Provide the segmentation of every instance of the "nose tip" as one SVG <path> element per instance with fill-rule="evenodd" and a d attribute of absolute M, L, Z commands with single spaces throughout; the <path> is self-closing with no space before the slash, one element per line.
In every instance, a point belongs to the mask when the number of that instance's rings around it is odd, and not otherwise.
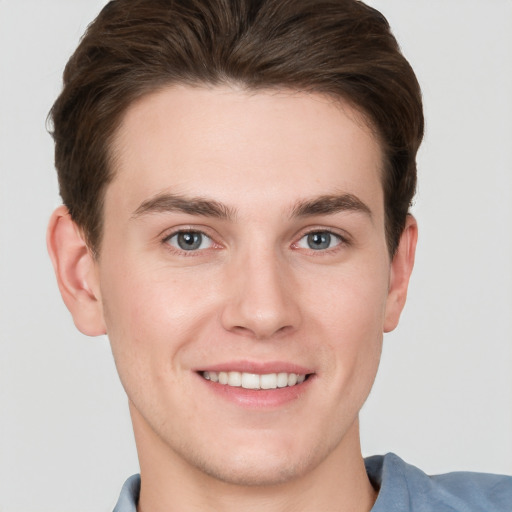
<path fill-rule="evenodd" d="M 231 286 L 222 315 L 222 321 L 225 329 L 240 335 L 252 337 L 259 340 L 274 338 L 291 332 L 297 328 L 300 321 L 300 313 L 294 292 L 293 279 L 280 269 L 276 260 L 272 260 L 265 265 L 259 264 L 254 266 L 246 264 L 231 281 Z"/>
<path fill-rule="evenodd" d="M 239 318 L 237 322 L 232 322 L 228 329 L 240 335 L 252 337 L 259 340 L 269 339 L 283 335 L 293 330 L 294 326 L 292 322 L 288 321 L 283 317 L 280 318 L 279 311 L 275 310 L 270 316 L 266 311 L 255 310 L 245 314 Z"/>

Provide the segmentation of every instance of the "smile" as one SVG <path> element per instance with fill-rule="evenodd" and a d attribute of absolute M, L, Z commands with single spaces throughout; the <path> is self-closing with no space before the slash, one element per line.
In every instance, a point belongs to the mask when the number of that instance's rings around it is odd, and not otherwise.
<path fill-rule="evenodd" d="M 213 382 L 232 387 L 241 387 L 245 389 L 260 390 L 268 390 L 295 386 L 304 382 L 307 376 L 306 374 L 286 373 L 285 372 L 277 373 L 261 374 L 241 372 L 236 371 L 224 372 L 205 371 L 201 373 L 202 377 Z"/>

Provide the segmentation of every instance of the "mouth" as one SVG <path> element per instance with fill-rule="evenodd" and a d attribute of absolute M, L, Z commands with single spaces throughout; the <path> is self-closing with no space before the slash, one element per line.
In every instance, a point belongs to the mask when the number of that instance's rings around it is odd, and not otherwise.
<path fill-rule="evenodd" d="M 204 368 L 196 368 L 195 372 L 199 379 L 205 384 L 210 396 L 217 396 L 247 410 L 256 410 L 260 412 L 264 410 L 274 411 L 283 406 L 289 407 L 292 402 L 301 399 L 299 403 L 304 401 L 317 375 L 313 368 L 300 365 L 285 361 L 268 361 L 264 362 L 240 360 L 217 364 Z"/>
<path fill-rule="evenodd" d="M 310 374 L 287 373 L 285 372 L 260 374 L 235 371 L 202 371 L 198 374 L 206 380 L 229 387 L 240 388 L 252 390 L 271 390 L 297 386 L 305 382 L 310 376 Z"/>

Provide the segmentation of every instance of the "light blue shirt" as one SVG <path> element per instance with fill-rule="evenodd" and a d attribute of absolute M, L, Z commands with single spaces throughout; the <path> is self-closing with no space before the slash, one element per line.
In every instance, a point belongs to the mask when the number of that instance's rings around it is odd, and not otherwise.
<path fill-rule="evenodd" d="M 395 454 L 388 454 L 384 456 L 375 456 L 365 459 L 368 476 L 375 488 L 379 489 L 378 499 L 370 512 L 512 512 L 512 476 L 507 476 L 467 472 L 458 472 L 430 477 L 414 466 L 407 464 Z M 127 480 L 122 489 L 120 498 L 113 512 L 136 512 L 136 505 L 140 490 L 140 475 L 134 475 Z"/>

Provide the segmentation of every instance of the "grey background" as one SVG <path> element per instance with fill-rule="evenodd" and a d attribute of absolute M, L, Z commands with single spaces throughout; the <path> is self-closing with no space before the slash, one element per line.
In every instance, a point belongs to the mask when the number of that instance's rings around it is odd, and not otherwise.
<path fill-rule="evenodd" d="M 423 86 L 428 132 L 419 156 L 420 184 L 414 211 L 421 227 L 418 255 L 408 303 L 399 329 L 386 337 L 381 371 L 361 419 L 364 455 L 393 451 L 431 474 L 457 469 L 512 473 L 512 2 L 508 0 L 383 0 L 370 2 L 384 12 Z M 62 69 L 82 33 L 104 2 L 96 0 L 0 0 L 0 512 L 111 511 L 123 480 L 138 468 L 124 394 L 116 375 L 106 338 L 89 339 L 77 332 L 59 296 L 45 247 L 45 228 L 52 209 L 59 204 L 51 139 L 45 131 L 45 117 L 60 88 Z"/>

